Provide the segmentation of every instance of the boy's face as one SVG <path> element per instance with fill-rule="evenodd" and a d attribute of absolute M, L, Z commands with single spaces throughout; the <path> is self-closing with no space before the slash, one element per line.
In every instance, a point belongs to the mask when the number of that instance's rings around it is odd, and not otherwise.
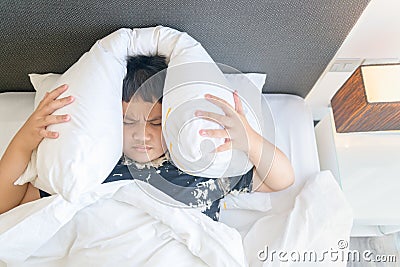
<path fill-rule="evenodd" d="M 134 97 L 129 103 L 122 101 L 123 113 L 124 118 L 123 133 L 123 151 L 125 155 L 134 160 L 141 163 L 149 162 L 163 155 L 166 150 L 165 142 L 162 135 L 162 127 L 161 123 L 162 113 L 162 105 L 158 102 L 153 103 L 144 101 L 139 97 Z"/>

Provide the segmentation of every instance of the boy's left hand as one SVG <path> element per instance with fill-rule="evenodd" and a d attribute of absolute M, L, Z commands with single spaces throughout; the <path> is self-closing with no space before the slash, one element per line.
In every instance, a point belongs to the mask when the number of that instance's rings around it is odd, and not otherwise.
<path fill-rule="evenodd" d="M 241 150 L 247 154 L 249 153 L 251 141 L 257 133 L 252 129 L 245 116 L 240 98 L 236 90 L 233 95 L 235 107 L 232 107 L 227 101 L 210 94 L 206 94 L 205 97 L 207 100 L 221 108 L 225 114 L 225 115 L 199 110 L 195 111 L 195 116 L 215 122 L 221 125 L 225 129 L 201 129 L 198 133 L 202 136 L 216 138 L 225 138 L 225 143 L 219 146 L 215 150 L 215 152 L 222 152 L 233 148 Z"/>

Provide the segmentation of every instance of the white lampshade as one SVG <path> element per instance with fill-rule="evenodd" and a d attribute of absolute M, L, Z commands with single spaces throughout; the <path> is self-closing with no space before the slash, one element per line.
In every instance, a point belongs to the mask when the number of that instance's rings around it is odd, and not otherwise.
<path fill-rule="evenodd" d="M 362 72 L 367 100 L 369 103 L 384 102 L 396 102 L 400 101 L 400 65 L 373 65 L 369 66 L 362 66 L 361 69 Z"/>

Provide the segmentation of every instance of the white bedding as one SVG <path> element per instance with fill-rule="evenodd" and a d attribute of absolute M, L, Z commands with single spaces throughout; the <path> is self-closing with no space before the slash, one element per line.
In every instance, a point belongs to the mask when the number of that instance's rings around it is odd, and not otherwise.
<path fill-rule="evenodd" d="M 301 98 L 287 95 L 267 95 L 276 126 L 275 143 L 291 160 L 295 170 L 296 182 L 292 187 L 284 191 L 270 194 L 272 208 L 264 212 L 251 210 L 221 209 L 221 224 L 214 221 L 194 210 L 174 210 L 159 203 L 152 202 L 132 182 L 118 190 L 120 182 L 100 187 L 97 194 L 87 195 L 79 205 L 74 206 L 55 196 L 26 204 L 0 216 L 0 259 L 9 263 L 27 259 L 23 266 L 108 266 L 112 264 L 116 266 L 147 266 L 168 265 L 173 262 L 172 266 L 186 265 L 201 266 L 207 264 L 213 266 L 227 266 L 244 265 L 242 255 L 246 255 L 246 261 L 252 266 L 290 266 L 294 261 L 281 262 L 275 257 L 274 262 L 258 260 L 259 252 L 267 246 L 269 250 L 294 251 L 310 251 L 321 252 L 335 250 L 342 251 L 337 246 L 341 239 L 348 242 L 352 221 L 351 211 L 339 187 L 330 172 L 320 172 L 311 115 Z M 8 114 L 14 114 L 19 121 L 12 121 L 4 112 L 0 113 L 0 152 L 4 151 L 3 144 L 8 143 L 10 136 L 3 133 L 13 133 L 31 111 L 31 107 L 25 107 L 28 111 L 12 109 L 18 106 L 17 102 L 31 103 L 29 99 L 33 95 L 25 94 L 24 100 L 16 93 L 8 93 L 0 96 L 0 107 L 6 109 Z M 334 261 L 327 258 L 319 266 L 346 266 L 345 261 Z M 309 266 L 310 262 L 303 262 L 303 266 Z"/>
<path fill-rule="evenodd" d="M 116 183 L 100 185 L 96 190 L 96 194 L 85 194 L 79 204 L 73 205 L 56 196 L 42 199 L 19 207 L 2 216 L 7 219 L 0 221 L 1 229 L 8 229 L 0 238 L 0 257 L 12 266 L 158 266 L 171 263 L 175 266 L 245 266 L 245 260 L 240 235 L 233 229 L 221 223 L 215 222 L 195 209 L 183 209 L 163 204 L 149 195 L 150 192 L 160 198 L 170 198 L 143 182 L 122 181 Z M 6 220 L 11 217 L 15 219 L 21 215 L 32 213 L 24 220 Z M 15 240 L 16 235 L 22 239 Z"/>

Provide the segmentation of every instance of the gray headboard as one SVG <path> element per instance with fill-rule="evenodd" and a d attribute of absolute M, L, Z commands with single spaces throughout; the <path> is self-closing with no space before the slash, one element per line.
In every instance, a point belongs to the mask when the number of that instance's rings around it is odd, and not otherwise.
<path fill-rule="evenodd" d="M 110 0 L 106 1 L 92 0 L 83 1 L 79 0 L 64 1 L 60 0 L 1 0 L 0 5 L 0 92 L 11 91 L 34 91 L 26 74 L 31 73 L 63 72 L 70 66 L 100 38 L 121 27 L 140 27 L 160 25 L 169 26 L 188 33 L 200 42 L 217 62 L 229 65 L 243 72 L 262 72 L 268 75 L 263 91 L 295 94 L 304 97 L 309 91 L 332 58 L 370 0 L 222 0 L 174 0 L 163 1 L 153 0 Z"/>

